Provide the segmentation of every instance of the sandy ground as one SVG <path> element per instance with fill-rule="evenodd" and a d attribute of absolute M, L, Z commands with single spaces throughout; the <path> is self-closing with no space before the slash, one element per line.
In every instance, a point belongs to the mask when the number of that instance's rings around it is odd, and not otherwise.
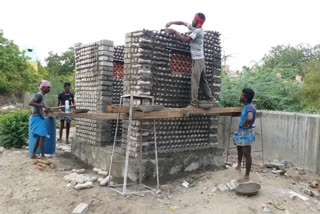
<path fill-rule="evenodd" d="M 122 196 L 106 187 L 100 187 L 96 181 L 93 188 L 89 189 L 77 190 L 67 186 L 68 182 L 64 180 L 64 176 L 70 174 L 72 169 L 86 168 L 86 175 L 97 176 L 90 166 L 85 165 L 77 160 L 70 153 L 57 150 L 55 157 L 48 159 L 57 165 L 56 169 L 47 168 L 42 172 L 33 164 L 34 160 L 29 159 L 27 149 L 11 149 L 0 153 L 0 214 L 34 214 L 38 213 L 47 214 L 57 214 L 72 213 L 73 209 L 81 202 L 89 204 L 89 214 L 95 214 L 113 213 L 118 214 L 150 213 L 154 214 L 167 213 L 259 213 L 265 213 L 262 207 L 265 203 L 272 213 L 320 213 L 320 201 L 313 197 L 308 196 L 309 200 L 306 202 L 300 199 L 290 199 L 288 192 L 293 191 L 305 195 L 301 189 L 301 182 L 307 183 L 320 178 L 319 176 L 292 168 L 288 170 L 287 176 L 269 175 L 272 169 L 254 167 L 252 173 L 251 180 L 260 184 L 262 188 L 258 195 L 249 197 L 238 195 L 234 192 L 211 192 L 217 184 L 224 184 L 234 179 L 240 178 L 241 174 L 233 168 L 216 171 L 206 171 L 202 170 L 189 174 L 185 174 L 169 180 L 160 179 L 160 184 L 169 184 L 169 192 L 157 194 L 148 193 L 139 195 Z M 184 180 L 196 185 L 192 188 L 186 188 L 181 185 Z M 286 210 L 279 210 L 274 206 L 277 204 Z M 174 211 L 170 206 L 178 206 Z M 312 189 L 318 192 L 320 189 Z"/>

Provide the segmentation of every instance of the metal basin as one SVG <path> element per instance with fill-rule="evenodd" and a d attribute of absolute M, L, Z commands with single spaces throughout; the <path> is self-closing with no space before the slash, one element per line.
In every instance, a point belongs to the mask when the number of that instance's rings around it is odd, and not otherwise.
<path fill-rule="evenodd" d="M 237 186 L 236 191 L 237 193 L 242 195 L 251 196 L 257 194 L 260 189 L 261 189 L 261 185 L 260 185 L 256 183 L 242 183 Z"/>

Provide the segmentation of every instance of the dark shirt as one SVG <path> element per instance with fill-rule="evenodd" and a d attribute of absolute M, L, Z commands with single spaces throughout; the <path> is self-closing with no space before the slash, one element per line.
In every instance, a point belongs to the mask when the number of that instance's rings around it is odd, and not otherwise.
<path fill-rule="evenodd" d="M 60 93 L 58 96 L 58 100 L 60 105 L 65 105 L 65 101 L 68 100 L 69 100 L 69 105 L 73 105 L 74 103 L 74 95 L 71 93 L 67 94 L 64 92 Z"/>
<path fill-rule="evenodd" d="M 32 106 L 32 116 L 41 116 L 44 120 L 44 113 L 43 108 L 39 107 Z M 33 100 L 36 102 L 34 103 L 40 104 L 44 104 L 45 102 L 45 96 L 40 92 L 39 92 L 34 95 Z"/>

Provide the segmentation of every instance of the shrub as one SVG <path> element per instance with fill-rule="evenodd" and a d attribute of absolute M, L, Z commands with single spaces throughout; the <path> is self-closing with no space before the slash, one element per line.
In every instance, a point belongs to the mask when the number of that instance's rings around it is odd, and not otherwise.
<path fill-rule="evenodd" d="M 27 110 L 15 110 L 5 114 L 1 114 L 0 117 L 0 145 L 6 148 L 10 148 L 12 147 L 16 148 L 20 148 L 24 145 L 26 145 L 26 142 L 28 138 L 29 116 L 29 114 Z"/>

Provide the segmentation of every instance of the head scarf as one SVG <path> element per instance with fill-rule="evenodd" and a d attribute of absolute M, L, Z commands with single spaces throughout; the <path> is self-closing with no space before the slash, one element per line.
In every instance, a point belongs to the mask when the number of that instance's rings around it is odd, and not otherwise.
<path fill-rule="evenodd" d="M 43 87 L 50 87 L 51 85 L 49 81 L 45 80 L 41 80 L 38 82 L 38 86 L 41 91 Z"/>
<path fill-rule="evenodd" d="M 201 28 L 203 24 L 205 21 L 205 19 L 201 19 L 199 15 L 197 14 L 199 13 L 196 14 L 194 19 L 198 21 L 198 23 L 196 27 L 197 28 Z"/>

